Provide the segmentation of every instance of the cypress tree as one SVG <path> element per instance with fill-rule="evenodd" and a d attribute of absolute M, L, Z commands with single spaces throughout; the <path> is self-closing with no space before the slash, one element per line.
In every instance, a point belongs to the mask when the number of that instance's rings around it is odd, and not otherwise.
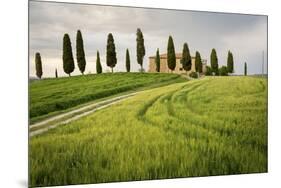
<path fill-rule="evenodd" d="M 191 58 L 190 53 L 188 46 L 188 44 L 186 43 L 184 43 L 183 48 L 181 62 L 182 65 L 184 70 L 186 71 L 190 71 L 192 66 Z"/>
<path fill-rule="evenodd" d="M 142 71 L 143 69 L 143 58 L 145 55 L 145 51 L 144 40 L 142 32 L 138 27 L 137 31 L 136 35 L 137 35 L 136 41 L 136 45 L 137 61 L 139 65 L 140 63 L 141 69 Z"/>
<path fill-rule="evenodd" d="M 43 75 L 42 66 L 41 56 L 39 52 L 38 51 L 35 55 L 35 62 L 36 74 L 39 79 L 41 79 L 42 75 Z"/>
<path fill-rule="evenodd" d="M 211 60 L 211 64 L 212 72 L 216 73 L 215 74 L 215 75 L 219 75 L 218 66 L 218 60 L 216 52 L 216 51 L 213 47 L 210 58 Z"/>
<path fill-rule="evenodd" d="M 227 67 L 228 73 L 233 73 L 234 69 L 233 70 L 234 59 L 233 61 L 233 56 L 232 52 L 228 51 L 227 63 Z"/>
<path fill-rule="evenodd" d="M 126 71 L 129 72 L 130 72 L 130 58 L 129 51 L 130 50 L 126 49 Z"/>
<path fill-rule="evenodd" d="M 159 72 L 160 72 L 160 60 L 159 49 L 157 49 L 155 61 L 156 67 L 156 71 Z"/>
<path fill-rule="evenodd" d="M 202 62 L 200 53 L 197 51 L 196 50 L 195 62 L 195 66 L 196 72 L 202 73 Z"/>
<path fill-rule="evenodd" d="M 176 58 L 174 46 L 173 40 L 171 36 L 170 35 L 168 40 L 167 55 L 167 61 L 168 67 L 171 71 L 175 71 L 174 70 L 176 66 Z"/>
<path fill-rule="evenodd" d="M 84 74 L 85 69 L 86 65 L 85 55 L 84 51 L 83 40 L 82 35 L 80 30 L 77 31 L 76 40 L 76 54 L 78 66 L 81 73 Z"/>
<path fill-rule="evenodd" d="M 113 35 L 110 33 L 108 34 L 107 45 L 106 60 L 107 66 L 111 67 L 111 71 L 113 72 L 113 68 L 114 68 L 117 62 L 115 47 Z"/>
<path fill-rule="evenodd" d="M 68 34 L 64 34 L 63 41 L 63 66 L 64 72 L 70 76 L 71 76 L 70 74 L 74 71 L 75 65 L 74 67 L 74 62 L 73 57 L 71 43 L 70 38 Z"/>
<path fill-rule="evenodd" d="M 55 77 L 58 78 L 58 73 L 56 68 L 55 71 Z"/>
<path fill-rule="evenodd" d="M 102 68 L 100 60 L 99 51 L 97 51 L 97 55 L 96 66 L 96 70 L 97 74 L 103 73 L 102 72 Z"/>
<path fill-rule="evenodd" d="M 244 66 L 244 76 L 247 76 L 247 63 L 245 61 Z"/>

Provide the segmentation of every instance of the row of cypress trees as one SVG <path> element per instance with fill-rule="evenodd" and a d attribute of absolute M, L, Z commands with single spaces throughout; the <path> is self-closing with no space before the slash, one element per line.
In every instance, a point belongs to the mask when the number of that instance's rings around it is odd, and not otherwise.
<path fill-rule="evenodd" d="M 65 32 L 63 39 L 63 57 L 62 55 L 63 63 L 63 68 L 64 72 L 70 76 L 73 71 L 74 71 L 75 67 L 72 51 L 71 41 L 69 35 Z M 84 74 L 86 63 L 84 48 L 82 33 L 78 29 L 76 37 L 76 55 L 78 67 L 81 73 Z M 107 38 L 106 55 L 106 62 L 107 66 L 111 68 L 111 72 L 113 72 L 113 68 L 115 67 L 117 63 L 116 50 L 114 40 L 112 33 L 109 33 Z M 141 66 L 141 70 L 143 70 L 143 59 L 145 54 L 144 38 L 142 32 L 138 27 L 136 35 L 136 41 L 137 63 Z M 37 77 L 41 78 L 43 74 L 42 67 L 42 63 L 40 53 L 37 52 L 35 56 L 36 73 Z M 101 65 L 99 51 L 97 51 L 96 70 L 98 74 L 102 73 L 102 67 Z M 126 49 L 126 59 L 125 63 L 127 72 L 130 72 L 130 58 L 129 51 L 130 50 Z M 55 76 L 58 77 L 57 68 L 55 71 Z"/>
<path fill-rule="evenodd" d="M 71 75 L 75 68 L 72 51 L 71 41 L 69 35 L 66 33 L 63 38 L 63 69 L 66 74 Z M 78 67 L 81 73 L 84 74 L 86 63 L 82 33 L 78 29 L 76 37 L 76 55 Z M 117 63 L 116 50 L 114 40 L 112 33 L 109 33 L 107 38 L 106 55 L 106 63 L 108 67 L 110 67 L 112 72 Z M 136 34 L 136 41 L 137 63 L 141 66 L 141 70 L 143 70 L 143 59 L 145 54 L 144 38 L 142 32 L 138 27 Z M 168 68 L 173 72 L 176 66 L 176 55 L 172 36 L 169 36 L 168 40 L 167 53 L 167 60 Z M 192 60 L 189 49 L 188 44 L 184 42 L 183 48 L 181 62 L 183 69 L 187 71 L 191 70 L 192 64 Z M 219 70 L 217 54 L 215 49 L 212 49 L 210 58 L 211 62 L 211 67 L 207 67 L 207 74 L 211 73 L 215 73 L 215 75 L 219 75 Z M 42 63 L 40 53 L 36 53 L 35 57 L 36 69 L 36 74 L 40 79 L 43 73 L 42 70 Z M 202 62 L 200 53 L 196 50 L 195 59 L 195 66 L 196 72 L 202 73 Z M 228 55 L 227 64 L 227 68 L 221 67 L 228 70 L 225 72 L 232 73 L 233 71 L 233 55 L 229 50 Z M 98 74 L 102 73 L 102 68 L 100 60 L 99 51 L 97 51 L 96 70 Z M 126 58 L 125 63 L 127 72 L 130 72 L 130 58 L 129 51 L 130 50 L 126 49 Z M 156 64 L 156 71 L 160 73 L 160 60 L 159 49 L 157 49 L 155 62 Z M 56 68 L 55 76 L 58 77 L 57 70 Z"/>
<path fill-rule="evenodd" d="M 63 62 L 64 72 L 70 75 L 70 73 L 74 71 L 74 63 L 71 50 L 71 46 L 70 39 L 67 33 L 64 35 L 63 48 Z M 107 38 L 106 53 L 106 62 L 107 66 L 111 68 L 111 72 L 113 72 L 113 68 L 116 66 L 117 62 L 117 58 L 116 49 L 113 36 L 112 33 L 109 33 Z M 80 72 L 83 74 L 85 70 L 86 63 L 84 50 L 83 46 L 83 42 L 82 35 L 80 30 L 78 30 L 76 40 L 77 38 L 76 45 L 77 43 L 76 49 L 77 61 Z M 143 58 L 145 54 L 145 50 L 144 41 L 143 35 L 140 29 L 138 28 L 136 33 L 137 37 L 136 39 L 137 45 L 136 49 L 137 51 L 137 60 L 138 64 L 140 64 L 142 70 L 143 68 Z M 96 70 L 98 74 L 103 72 L 102 71 L 102 67 L 100 61 L 100 56 L 98 51 L 97 50 Z M 130 73 L 130 58 L 129 51 L 130 50 L 126 49 L 126 58 L 125 62 L 126 66 L 126 71 Z"/>
<path fill-rule="evenodd" d="M 176 64 L 176 55 L 172 36 L 169 36 L 168 40 L 167 53 L 167 63 L 168 67 L 172 72 L 175 70 Z M 189 48 L 187 43 L 184 43 L 183 47 L 182 56 L 180 63 L 182 64 L 182 68 L 186 71 L 190 71 L 192 66 L 192 59 L 190 53 Z M 217 55 L 215 49 L 212 49 L 210 57 L 211 63 L 211 67 L 207 67 L 212 74 L 213 71 L 215 75 L 219 75 L 219 68 Z M 229 73 L 233 73 L 234 70 L 233 65 L 234 63 L 233 56 L 232 52 L 228 51 L 227 66 L 227 67 L 223 66 L 222 69 L 225 69 L 226 74 Z M 195 66 L 196 72 L 201 73 L 202 73 L 202 61 L 200 53 L 196 50 L 195 59 Z M 156 70 L 158 72 L 160 72 L 160 60 L 159 49 L 157 49 L 155 58 Z"/>

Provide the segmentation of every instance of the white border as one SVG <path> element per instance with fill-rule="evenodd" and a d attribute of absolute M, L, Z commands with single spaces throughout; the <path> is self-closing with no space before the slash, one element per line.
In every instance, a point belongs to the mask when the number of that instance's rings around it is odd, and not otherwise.
<path fill-rule="evenodd" d="M 280 44 L 281 40 L 280 17 L 280 6 L 278 1 L 274 0 L 185 0 L 175 0 L 171 1 L 157 0 L 143 0 L 139 1 L 127 0 L 65 0 L 69 2 L 116 5 L 177 9 L 196 10 L 223 12 L 229 12 L 253 14 L 264 14 L 269 15 L 269 60 L 268 64 L 269 78 L 269 173 L 264 174 L 239 175 L 196 178 L 191 178 L 163 180 L 101 184 L 73 186 L 74 187 L 101 187 L 105 188 L 114 187 L 126 188 L 133 187 L 170 187 L 206 187 L 211 188 L 228 187 L 232 188 L 243 187 L 280 187 L 281 183 L 278 181 L 281 173 L 280 169 L 281 151 L 281 130 L 280 115 L 281 79 L 279 79 L 281 68 L 280 55 L 281 51 Z M 27 100 L 28 95 L 27 90 L 27 63 L 28 59 L 27 42 L 27 31 L 28 27 L 27 22 L 27 16 L 28 4 L 27 0 L 7 0 L 1 2 L 0 10 L 1 32 L 0 85 L 1 83 L 0 98 L 0 146 L 1 150 L 0 157 L 0 187 L 26 187 L 27 179 Z"/>

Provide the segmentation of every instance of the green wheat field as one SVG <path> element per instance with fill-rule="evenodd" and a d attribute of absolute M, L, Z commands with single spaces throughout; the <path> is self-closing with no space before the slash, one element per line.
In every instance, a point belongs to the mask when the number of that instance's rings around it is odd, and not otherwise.
<path fill-rule="evenodd" d="M 64 77 L 56 79 L 52 78 L 41 80 L 37 80 L 31 81 L 30 88 L 30 119 L 31 123 L 36 122 L 40 120 L 66 111 L 71 108 L 106 97 L 110 97 L 122 93 L 137 90 L 142 90 L 151 87 L 155 87 L 168 84 L 185 81 L 180 75 L 164 73 L 152 73 L 148 74 L 136 73 L 105 73 L 101 74 L 92 74 L 80 76 Z"/>
<path fill-rule="evenodd" d="M 31 138 L 29 143 L 30 171 L 30 186 L 42 186 L 76 184 L 155 179 L 249 173 L 267 172 L 267 78 L 243 76 L 230 76 L 228 77 L 206 77 L 202 79 L 181 82 L 142 91 L 141 93 L 130 98 L 65 125 L 60 126 L 45 133 Z M 53 103 L 36 102 L 42 100 L 37 98 L 36 87 L 31 90 L 31 102 L 35 101 L 31 106 L 31 116 L 36 117 L 54 111 L 50 104 Z M 86 98 L 81 100 L 85 102 L 91 99 Z"/>

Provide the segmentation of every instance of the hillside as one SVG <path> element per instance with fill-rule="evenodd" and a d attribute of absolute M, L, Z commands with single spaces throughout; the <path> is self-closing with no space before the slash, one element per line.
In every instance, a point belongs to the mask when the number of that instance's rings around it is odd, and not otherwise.
<path fill-rule="evenodd" d="M 30 114 L 31 122 L 33 122 L 76 106 L 97 100 L 99 99 L 134 90 L 160 86 L 167 84 L 185 81 L 187 81 L 176 74 L 152 73 L 106 73 L 97 75 L 96 74 L 79 76 L 67 77 L 54 79 L 33 80 L 30 84 Z"/>
<path fill-rule="evenodd" d="M 145 91 L 109 108 L 104 109 L 38 136 L 33 137 L 30 142 L 30 157 L 31 185 L 43 186 L 121 181 L 170 178 L 248 173 L 267 172 L 267 79 L 250 77 L 210 77 L 199 80 L 195 80 L 183 83 L 178 83 Z"/>

